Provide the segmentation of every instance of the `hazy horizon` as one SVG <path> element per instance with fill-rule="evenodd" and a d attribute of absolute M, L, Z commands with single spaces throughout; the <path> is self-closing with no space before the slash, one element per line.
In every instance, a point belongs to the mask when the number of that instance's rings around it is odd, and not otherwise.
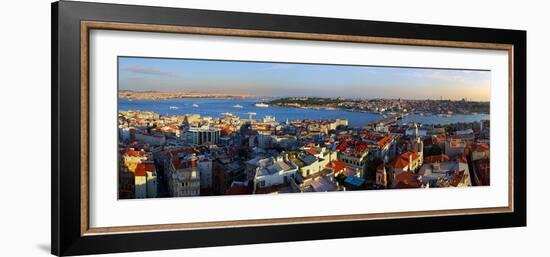
<path fill-rule="evenodd" d="M 459 100 L 463 98 L 476 101 L 490 101 L 491 72 L 483 70 L 468 70 L 394 67 L 362 66 L 322 64 L 308 64 L 238 61 L 200 60 L 132 57 L 118 57 L 119 90 L 174 92 L 249 94 L 259 96 L 284 97 L 325 97 L 406 99 L 444 99 Z"/>

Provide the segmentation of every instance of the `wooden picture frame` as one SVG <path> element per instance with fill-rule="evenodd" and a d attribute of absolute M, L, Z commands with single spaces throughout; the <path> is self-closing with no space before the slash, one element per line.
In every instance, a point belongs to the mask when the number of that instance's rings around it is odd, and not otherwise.
<path fill-rule="evenodd" d="M 367 21 L 200 10 L 60 1 L 52 4 L 52 255 L 72 255 L 244 244 L 369 236 L 522 226 L 526 225 L 526 31 Z M 201 222 L 174 224 L 109 227 L 97 228 L 89 226 L 89 151 L 89 34 L 92 29 L 109 30 L 216 35 L 259 38 L 274 38 L 342 42 L 370 43 L 395 45 L 434 46 L 440 47 L 507 50 L 509 55 L 509 111 L 509 172 L 508 207 L 458 209 L 452 210 L 340 215 L 293 218 Z"/>

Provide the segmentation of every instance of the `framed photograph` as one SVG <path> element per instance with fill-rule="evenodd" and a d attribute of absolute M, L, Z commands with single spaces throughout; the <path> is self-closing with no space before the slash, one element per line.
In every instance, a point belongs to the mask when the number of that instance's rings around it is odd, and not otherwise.
<path fill-rule="evenodd" d="M 526 226 L 526 31 L 263 14 L 61 1 L 52 4 L 52 254 L 72 255 L 259 243 Z"/>

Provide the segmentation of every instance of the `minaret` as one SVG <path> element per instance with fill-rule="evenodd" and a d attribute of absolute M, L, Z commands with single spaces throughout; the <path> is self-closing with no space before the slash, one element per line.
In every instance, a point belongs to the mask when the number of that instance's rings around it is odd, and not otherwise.
<path fill-rule="evenodd" d="M 412 139 L 412 149 L 418 154 L 420 161 L 420 165 L 422 165 L 423 161 L 423 142 L 421 139 L 419 132 L 418 124 L 415 121 L 414 123 L 414 136 Z"/>
<path fill-rule="evenodd" d="M 422 165 L 423 163 L 423 140 L 420 139 L 420 137 L 417 138 L 418 152 L 419 158 L 420 160 L 419 165 Z"/>
<path fill-rule="evenodd" d="M 415 138 L 415 139 L 419 137 L 419 134 L 418 125 L 415 121 L 413 124 L 414 128 L 414 130 L 413 134 Z"/>

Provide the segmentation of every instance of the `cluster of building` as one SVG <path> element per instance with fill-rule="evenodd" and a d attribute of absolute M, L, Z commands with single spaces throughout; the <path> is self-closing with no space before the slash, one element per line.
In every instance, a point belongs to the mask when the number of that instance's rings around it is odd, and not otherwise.
<path fill-rule="evenodd" d="M 287 97 L 273 100 L 269 103 L 279 106 L 307 108 L 338 109 L 384 113 L 413 114 L 428 115 L 445 115 L 462 114 L 485 113 L 489 113 L 490 103 L 488 102 L 470 101 L 465 98 L 457 101 L 440 99 L 438 100 L 429 99 L 425 100 L 403 99 L 355 99 L 333 98 L 319 98 L 297 97 Z"/>
<path fill-rule="evenodd" d="M 176 116 L 162 116 L 152 112 L 136 111 L 121 111 L 118 115 L 119 145 L 119 199 L 162 197 L 283 193 L 442 187 L 464 187 L 490 184 L 489 121 L 453 124 L 444 126 L 428 126 L 414 123 L 400 124 L 394 120 L 374 122 L 363 127 L 353 128 L 348 126 L 347 120 L 302 120 L 278 122 L 274 117 L 265 117 L 261 119 L 243 118 L 226 113 L 221 118 L 205 117 L 195 114 Z"/>

